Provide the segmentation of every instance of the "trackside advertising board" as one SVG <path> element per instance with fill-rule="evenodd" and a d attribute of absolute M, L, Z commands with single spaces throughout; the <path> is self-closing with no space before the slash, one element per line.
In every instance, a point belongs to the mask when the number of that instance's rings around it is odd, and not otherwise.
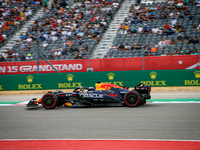
<path fill-rule="evenodd" d="M 120 86 L 133 87 L 140 82 L 146 84 L 150 85 L 154 87 L 180 86 L 200 86 L 200 69 L 189 69 L 185 70 L 158 70 L 152 71 L 154 70 L 148 71 L 121 71 L 99 72 L 79 72 L 63 73 L 29 74 L 7 75 L 0 75 L 0 91 L 17 90 L 30 90 L 63 89 L 73 89 L 80 86 L 90 87 L 94 87 L 97 81 L 101 81 L 105 83 L 112 83 Z"/>
<path fill-rule="evenodd" d="M 181 55 L 179 56 L 165 56 L 146 57 L 118 58 L 95 59 L 91 59 L 90 62 L 90 68 L 93 68 L 93 71 L 118 71 L 141 70 L 160 70 L 183 69 L 200 69 L 199 66 L 199 60 L 200 56 L 198 55 Z M 35 61 L 23 61 L 19 62 L 1 62 L 0 65 L 0 74 L 2 75 L 15 74 L 32 74 L 37 73 L 37 62 Z M 86 59 L 77 59 L 75 60 L 54 60 L 49 62 L 58 70 L 58 71 L 62 73 L 77 72 L 86 72 L 88 67 L 88 60 Z M 55 71 L 44 61 L 40 61 L 39 70 L 40 73 L 55 73 Z"/>

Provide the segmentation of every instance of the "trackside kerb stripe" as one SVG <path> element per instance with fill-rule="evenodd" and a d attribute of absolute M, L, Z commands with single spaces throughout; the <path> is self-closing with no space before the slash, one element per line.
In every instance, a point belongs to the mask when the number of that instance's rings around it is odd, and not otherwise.
<path fill-rule="evenodd" d="M 148 150 L 171 150 L 169 149 L 178 150 L 195 150 L 199 149 L 200 145 L 200 141 L 173 141 L 167 140 L 169 141 L 155 140 L 113 140 L 65 140 L 59 139 L 61 140 L 43 140 L 37 139 L 39 140 L 4 140 L 0 141 L 0 147 L 3 149 L 27 149 L 27 145 L 29 150 L 33 150 L 31 149 L 37 150 L 41 149 L 45 150 L 66 149 L 75 150 L 79 149 L 88 150 L 101 150 L 99 149 L 106 150 Z"/>
<path fill-rule="evenodd" d="M 152 100 L 147 100 L 147 103 L 200 103 L 200 99 L 150 99 Z M 0 102 L 0 106 L 8 106 L 17 105 L 15 106 L 20 105 L 24 105 L 28 103 L 28 101 L 17 101 L 13 102 Z"/>

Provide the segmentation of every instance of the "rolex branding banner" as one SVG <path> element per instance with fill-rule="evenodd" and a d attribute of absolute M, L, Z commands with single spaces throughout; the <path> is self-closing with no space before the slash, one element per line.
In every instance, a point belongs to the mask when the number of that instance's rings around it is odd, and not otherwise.
<path fill-rule="evenodd" d="M 34 74 L 29 74 L 7 75 L 0 75 L 0 91 L 13 90 L 35 90 L 58 89 L 73 89 L 80 86 L 87 87 L 94 87 L 96 82 L 99 81 L 106 83 L 110 83 L 115 84 L 120 86 L 133 87 L 140 82 L 146 84 L 150 85 L 153 87 L 181 86 L 200 86 L 200 69 L 190 69 L 188 70 L 157 70 L 135 71 L 123 71 L 101 72 L 84 72 L 56 73 Z"/>

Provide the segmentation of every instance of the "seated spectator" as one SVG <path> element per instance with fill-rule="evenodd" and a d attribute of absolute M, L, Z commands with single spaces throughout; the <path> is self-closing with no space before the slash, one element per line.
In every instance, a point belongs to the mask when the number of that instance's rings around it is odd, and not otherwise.
<path fill-rule="evenodd" d="M 22 56 L 20 58 L 21 61 L 25 61 L 26 59 L 25 55 L 23 53 Z"/>
<path fill-rule="evenodd" d="M 130 49 L 130 45 L 129 47 L 128 43 L 124 46 L 124 50 L 129 51 Z"/>
<path fill-rule="evenodd" d="M 141 33 L 143 32 L 143 27 L 141 25 L 138 29 L 138 32 Z"/>
<path fill-rule="evenodd" d="M 171 45 L 175 45 L 176 43 L 176 42 L 172 37 L 171 44 Z"/>
<path fill-rule="evenodd" d="M 54 34 L 51 38 L 52 41 L 54 42 L 58 40 L 58 37 L 55 35 Z"/>
<path fill-rule="evenodd" d="M 79 50 L 77 46 L 74 46 L 73 52 L 79 52 Z"/>
<path fill-rule="evenodd" d="M 123 46 L 122 42 L 118 48 L 119 51 L 124 51 L 124 44 Z"/>
<path fill-rule="evenodd" d="M 156 55 L 157 51 L 157 46 L 156 48 L 154 44 L 153 47 L 151 49 L 151 53 L 155 55 Z"/>
<path fill-rule="evenodd" d="M 179 50 L 180 55 L 185 55 L 185 50 L 182 49 L 182 46 Z"/>
<path fill-rule="evenodd" d="M 137 42 L 137 43 L 134 47 L 134 51 L 137 50 L 143 49 L 142 48 L 139 42 Z"/>
<path fill-rule="evenodd" d="M 188 47 L 185 53 L 185 55 L 190 55 L 191 53 L 191 51 L 189 47 Z"/>
<path fill-rule="evenodd" d="M 114 45 L 112 43 L 109 49 L 109 51 L 113 51 L 114 49 Z"/>
<path fill-rule="evenodd" d="M 163 34 L 163 28 L 161 26 L 158 31 L 158 34 Z"/>
<path fill-rule="evenodd" d="M 74 44 L 75 43 L 71 40 L 66 44 L 69 46 L 73 46 Z"/>
<path fill-rule="evenodd" d="M 2 35 L 1 33 L 0 35 L 0 43 L 3 43 L 5 39 Z"/>
<path fill-rule="evenodd" d="M 134 49 L 134 44 L 131 44 L 130 49 L 132 52 Z"/>
<path fill-rule="evenodd" d="M 178 20 L 174 17 L 171 22 L 172 25 L 176 25 L 177 21 Z"/>
<path fill-rule="evenodd" d="M 169 56 L 173 56 L 172 52 L 171 52 L 167 55 Z"/>
<path fill-rule="evenodd" d="M 197 48 L 194 48 L 194 49 L 191 54 L 192 55 L 198 55 Z"/>
<path fill-rule="evenodd" d="M 199 38 L 196 36 L 194 40 L 194 44 L 199 44 Z"/>
<path fill-rule="evenodd" d="M 166 46 L 167 46 L 171 45 L 171 41 L 167 36 L 167 38 L 164 42 Z"/>
<path fill-rule="evenodd" d="M 48 56 L 48 60 L 54 60 L 54 56 L 52 51 Z"/>
<path fill-rule="evenodd" d="M 42 44 L 43 49 L 44 48 L 48 47 L 48 45 L 47 41 L 43 41 L 45 42 Z"/>
<path fill-rule="evenodd" d="M 165 51 L 163 51 L 163 53 L 159 56 L 167 56 L 165 53 Z"/>
<path fill-rule="evenodd" d="M 55 53 L 54 51 L 54 56 L 57 57 L 63 56 L 62 55 L 60 50 L 59 52 L 58 48 Z"/>
<path fill-rule="evenodd" d="M 61 53 L 63 56 L 67 56 L 67 50 L 65 49 L 64 50 L 63 49 Z"/>
<path fill-rule="evenodd" d="M 46 58 L 46 55 L 44 54 L 43 53 L 41 54 L 42 56 L 40 56 L 40 60 L 44 60 L 44 58 Z M 42 57 L 42 56 L 44 56 Z M 45 57 L 43 58 L 43 57 Z"/>
<path fill-rule="evenodd" d="M 188 41 L 189 40 L 189 36 L 186 34 L 184 34 L 184 38 L 183 36 L 184 41 Z"/>
<path fill-rule="evenodd" d="M 194 16 L 191 15 L 193 14 L 189 14 L 187 21 L 188 20 L 194 20 Z"/>
<path fill-rule="evenodd" d="M 179 34 L 177 38 L 177 42 L 182 42 L 183 40 L 183 38 L 181 34 Z"/>
<path fill-rule="evenodd" d="M 188 40 L 188 44 L 194 44 L 194 41 L 192 37 Z"/>
<path fill-rule="evenodd" d="M 7 58 L 13 58 L 12 52 L 8 50 L 7 49 L 7 54 L 8 54 Z"/>
<path fill-rule="evenodd" d="M 165 40 L 164 42 L 162 38 L 161 40 L 158 44 L 159 49 L 164 49 L 165 45 Z M 156 46 L 155 45 L 155 47 L 156 47 Z"/>
<path fill-rule="evenodd" d="M 164 29 L 168 31 L 170 30 L 170 26 L 167 21 L 164 26 Z"/>
<path fill-rule="evenodd" d="M 151 33 L 151 31 L 149 27 L 148 28 L 147 24 L 145 24 L 142 31 L 143 34 L 147 34 Z"/>
<path fill-rule="evenodd" d="M 33 60 L 33 56 L 32 58 L 31 54 L 27 54 L 26 60 L 28 61 Z"/>
<path fill-rule="evenodd" d="M 22 42 L 24 40 L 26 36 L 22 33 L 21 32 L 20 38 Z"/>
<path fill-rule="evenodd" d="M 180 54 L 178 49 L 176 48 L 174 52 L 174 55 L 179 55 Z"/>
<path fill-rule="evenodd" d="M 13 58 L 18 58 L 19 56 L 19 54 L 14 50 L 12 50 L 12 54 Z"/>
<path fill-rule="evenodd" d="M 127 34 L 127 30 L 123 29 L 121 30 L 120 31 L 120 35 L 126 35 Z"/>
<path fill-rule="evenodd" d="M 138 29 L 134 28 L 133 29 L 131 32 L 132 35 L 137 35 L 137 30 Z"/>
<path fill-rule="evenodd" d="M 157 34 L 159 31 L 160 30 L 156 27 L 155 26 L 152 30 L 153 35 L 154 34 Z"/>
<path fill-rule="evenodd" d="M 78 53 L 75 53 L 75 57 L 73 58 L 78 59 L 82 59 L 82 54 L 80 52 L 76 52 Z"/>
<path fill-rule="evenodd" d="M 4 55 L 0 54 L 0 62 L 6 61 L 6 59 L 2 56 Z"/>
<path fill-rule="evenodd" d="M 149 53 L 151 50 L 149 46 L 150 45 L 145 44 L 144 47 L 144 52 L 145 52 Z"/>

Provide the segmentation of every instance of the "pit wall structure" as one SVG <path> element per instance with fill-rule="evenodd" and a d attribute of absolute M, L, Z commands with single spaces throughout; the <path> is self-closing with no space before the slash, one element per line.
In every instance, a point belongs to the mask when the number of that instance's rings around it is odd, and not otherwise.
<path fill-rule="evenodd" d="M 102 72 L 79 72 L 59 73 L 55 73 L 33 74 L 27 74 L 5 75 L 0 75 L 0 91 L 23 90 L 35 90 L 58 89 L 73 89 L 80 86 L 87 87 L 93 87 L 97 81 L 101 81 L 105 83 L 109 83 L 116 84 L 120 86 L 133 87 L 140 82 L 146 84 L 150 85 L 153 87 L 157 87 L 180 86 L 200 86 L 200 69 L 185 69 L 183 70 L 155 70 L 133 71 L 112 71 L 106 72 L 108 71 Z"/>

